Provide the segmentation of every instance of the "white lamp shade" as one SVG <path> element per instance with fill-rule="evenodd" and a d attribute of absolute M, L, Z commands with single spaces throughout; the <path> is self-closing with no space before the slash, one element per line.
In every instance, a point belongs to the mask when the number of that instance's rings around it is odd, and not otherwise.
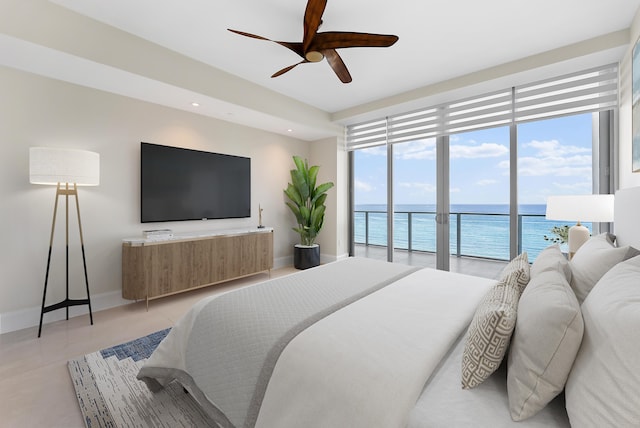
<path fill-rule="evenodd" d="M 76 185 L 95 186 L 99 185 L 100 171 L 100 157 L 98 153 L 84 150 L 43 147 L 31 147 L 29 159 L 30 183 L 35 184 L 51 184 L 55 185 L 59 183 L 75 183 Z"/>
<path fill-rule="evenodd" d="M 546 219 L 553 220 L 575 221 L 582 222 L 612 222 L 614 219 L 614 195 L 609 195 L 591 194 L 589 195 L 574 195 L 552 196 L 548 197 L 546 211 Z"/>

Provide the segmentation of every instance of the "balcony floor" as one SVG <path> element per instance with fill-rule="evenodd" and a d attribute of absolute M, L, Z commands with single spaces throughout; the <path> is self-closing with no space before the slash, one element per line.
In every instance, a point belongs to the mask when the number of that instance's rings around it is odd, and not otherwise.
<path fill-rule="evenodd" d="M 478 258 L 450 256 L 450 271 L 471 275 L 494 279 L 498 279 L 501 272 L 508 262 Z M 417 266 L 436 268 L 436 255 L 431 253 L 401 250 L 394 250 L 394 262 Z M 387 260 L 387 248 L 379 246 L 367 246 L 360 244 L 355 244 L 355 256 L 360 257 L 364 257 L 382 260 Z"/>

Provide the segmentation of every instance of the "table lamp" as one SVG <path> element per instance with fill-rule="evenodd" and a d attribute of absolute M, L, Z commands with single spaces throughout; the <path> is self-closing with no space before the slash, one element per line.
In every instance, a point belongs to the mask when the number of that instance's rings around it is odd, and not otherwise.
<path fill-rule="evenodd" d="M 577 221 L 577 224 L 571 227 L 568 232 L 569 258 L 571 259 L 577 250 L 589 239 L 590 235 L 589 231 L 586 227 L 581 225 L 581 221 L 590 222 L 612 222 L 614 219 L 614 195 L 606 194 L 590 194 L 588 195 L 574 195 L 552 196 L 548 197 L 546 209 L 546 219 L 551 220 Z"/>
<path fill-rule="evenodd" d="M 99 186 L 100 167 L 98 153 L 82 150 L 45 147 L 30 147 L 29 160 L 30 184 L 56 185 L 56 193 L 46 270 L 39 326 L 37 337 L 41 336 L 42 326 L 44 313 L 64 308 L 66 309 L 66 319 L 69 319 L 69 306 L 88 305 L 91 325 L 93 325 L 87 270 L 77 190 L 77 186 Z M 45 306 L 48 281 L 59 196 L 65 196 L 66 218 L 66 299 L 53 305 Z M 82 253 L 87 299 L 69 299 L 69 293 L 69 196 L 75 196 L 79 233 Z"/>

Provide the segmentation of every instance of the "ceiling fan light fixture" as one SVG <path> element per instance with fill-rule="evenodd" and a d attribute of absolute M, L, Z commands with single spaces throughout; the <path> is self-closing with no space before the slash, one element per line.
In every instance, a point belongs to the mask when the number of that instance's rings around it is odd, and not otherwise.
<path fill-rule="evenodd" d="M 318 29 L 322 24 L 322 17 L 328 0 L 307 0 L 303 25 L 303 42 L 290 42 L 271 40 L 261 36 L 232 29 L 227 29 L 234 33 L 251 38 L 276 43 L 292 51 L 303 60 L 279 70 L 270 77 L 274 78 L 286 73 L 301 64 L 319 62 L 326 58 L 329 65 L 342 83 L 350 83 L 352 78 L 344 62 L 336 50 L 339 49 L 359 47 L 388 47 L 392 45 L 398 40 L 398 36 L 390 35 L 354 32 L 334 31 L 319 33 Z"/>
<path fill-rule="evenodd" d="M 305 54 L 305 56 L 306 60 L 310 62 L 319 62 L 323 60 L 324 59 L 324 55 L 320 52 L 316 51 L 310 51 Z"/>

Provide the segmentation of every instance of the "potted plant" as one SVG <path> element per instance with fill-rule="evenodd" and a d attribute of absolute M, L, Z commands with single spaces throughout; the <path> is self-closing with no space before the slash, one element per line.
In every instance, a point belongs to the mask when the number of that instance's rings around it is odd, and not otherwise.
<path fill-rule="evenodd" d="M 554 243 L 560 244 L 561 250 L 565 255 L 568 250 L 567 245 L 568 241 L 569 225 L 562 226 L 555 226 L 550 230 L 551 234 L 556 236 L 550 236 L 544 235 L 544 240 Z"/>
<path fill-rule="evenodd" d="M 296 167 L 290 171 L 291 180 L 284 192 L 288 199 L 286 203 L 295 216 L 298 226 L 292 229 L 300 235 L 301 243 L 294 246 L 294 266 L 298 269 L 305 269 L 320 265 L 320 247 L 315 240 L 323 225 L 326 206 L 327 191 L 335 185 L 331 182 L 324 183 L 316 186 L 316 182 L 319 166 L 309 166 L 307 160 L 297 156 L 292 156 Z"/>
<path fill-rule="evenodd" d="M 555 243 L 563 244 L 568 242 L 568 234 L 569 228 L 568 224 L 563 226 L 555 226 L 551 228 L 551 233 L 557 236 L 553 237 L 549 237 L 546 235 L 543 236 L 544 240 L 549 241 Z"/>

